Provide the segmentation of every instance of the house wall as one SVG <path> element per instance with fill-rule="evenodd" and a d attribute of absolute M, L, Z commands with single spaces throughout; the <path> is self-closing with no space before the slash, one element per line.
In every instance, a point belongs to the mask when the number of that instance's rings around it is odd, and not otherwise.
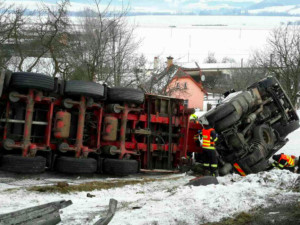
<path fill-rule="evenodd" d="M 171 91 L 171 96 L 174 97 L 182 99 L 188 100 L 188 107 L 191 108 L 198 108 L 201 110 L 203 110 L 204 93 L 202 91 L 190 78 L 181 78 L 177 79 L 173 79 L 173 80 L 168 86 L 171 90 L 175 88 L 178 82 L 180 86 L 180 90 L 176 91 Z M 187 87 L 185 90 L 184 86 L 185 82 Z"/>

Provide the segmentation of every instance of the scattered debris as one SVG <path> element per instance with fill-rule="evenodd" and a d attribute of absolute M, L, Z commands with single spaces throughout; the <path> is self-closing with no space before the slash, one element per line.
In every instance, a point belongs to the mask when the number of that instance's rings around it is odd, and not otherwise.
<path fill-rule="evenodd" d="M 204 186 L 212 184 L 219 184 L 219 183 L 216 177 L 210 176 L 200 176 L 202 177 L 197 177 L 189 181 L 186 185 L 199 186 Z"/>
<path fill-rule="evenodd" d="M 112 219 L 116 211 L 117 207 L 117 205 L 118 201 L 114 199 L 110 199 L 109 206 L 109 208 L 106 216 L 97 221 L 94 225 L 105 225 L 109 224 L 109 223 Z"/>
<path fill-rule="evenodd" d="M 47 225 L 53 225 L 58 224 L 61 220 L 59 212 L 59 210 L 68 206 L 72 204 L 72 201 L 68 201 L 62 200 L 64 201 L 58 201 L 45 204 L 20 210 L 5 214 L 0 215 L 0 225 L 7 225 L 24 224 Z"/>
<path fill-rule="evenodd" d="M 87 197 L 92 198 L 96 196 L 89 193 L 87 193 Z"/>

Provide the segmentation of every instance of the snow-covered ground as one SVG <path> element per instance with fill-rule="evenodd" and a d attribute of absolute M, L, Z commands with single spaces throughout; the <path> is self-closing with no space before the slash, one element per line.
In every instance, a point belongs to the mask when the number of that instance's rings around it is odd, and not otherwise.
<path fill-rule="evenodd" d="M 194 62 L 203 63 L 209 52 L 213 52 L 218 61 L 221 61 L 223 57 L 227 57 L 234 58 L 238 63 L 243 59 L 245 63 L 255 50 L 262 49 L 266 44 L 267 39 L 274 28 L 286 23 L 300 20 L 299 17 L 290 17 L 236 16 L 135 16 L 133 17 L 128 17 L 129 24 L 136 24 L 135 37 L 142 41 L 139 47 L 139 52 L 145 55 L 147 59 L 151 61 L 154 57 L 158 57 L 164 61 L 168 55 L 173 56 L 176 62 Z"/>
<path fill-rule="evenodd" d="M 4 213 L 57 200 L 72 200 L 73 205 L 61 210 L 62 224 L 92 224 L 102 216 L 106 215 L 107 206 L 110 198 L 118 199 L 118 210 L 110 224 L 134 224 L 198 224 L 209 222 L 217 221 L 225 217 L 231 216 L 238 212 L 247 211 L 259 207 L 265 207 L 275 204 L 280 203 L 282 200 L 300 198 L 300 193 L 292 192 L 291 188 L 299 175 L 286 171 L 274 170 L 273 171 L 250 175 L 246 177 L 241 177 L 236 174 L 218 178 L 220 184 L 216 185 L 202 186 L 196 187 L 183 185 L 194 177 L 185 174 L 160 176 L 161 180 L 144 184 L 130 185 L 120 188 L 113 188 L 106 190 L 97 190 L 88 193 L 96 196 L 93 198 L 87 198 L 87 192 L 80 192 L 68 194 L 52 193 L 42 193 L 27 191 L 26 187 L 48 183 L 54 183 L 60 180 L 66 181 L 70 183 L 80 183 L 90 181 L 92 179 L 79 179 L 79 180 L 51 178 L 43 179 L 29 179 L 0 178 L 0 213 Z M 124 178 L 122 179 L 145 179 L 142 177 L 137 178 Z M 117 182 L 118 179 L 105 179 L 102 181 L 113 180 Z"/>

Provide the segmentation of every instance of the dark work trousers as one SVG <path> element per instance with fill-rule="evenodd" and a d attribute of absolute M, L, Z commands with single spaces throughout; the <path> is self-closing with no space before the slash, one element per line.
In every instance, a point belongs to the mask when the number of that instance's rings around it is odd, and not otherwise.
<path fill-rule="evenodd" d="M 216 150 L 212 149 L 207 149 L 203 148 L 204 158 L 204 166 L 208 171 L 209 169 L 211 173 L 215 173 L 215 172 L 218 168 L 218 162 Z"/>

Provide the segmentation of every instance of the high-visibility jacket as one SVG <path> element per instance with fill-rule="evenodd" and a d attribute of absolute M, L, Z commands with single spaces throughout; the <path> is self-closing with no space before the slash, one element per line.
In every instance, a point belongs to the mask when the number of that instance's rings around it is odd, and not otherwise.
<path fill-rule="evenodd" d="M 211 133 L 216 131 L 212 128 L 208 129 L 202 129 L 202 133 L 201 131 L 203 141 L 202 146 L 202 147 L 206 149 L 210 149 L 215 150 L 215 143 L 218 139 L 217 135 L 214 135 L 215 137 L 212 136 Z"/>
<path fill-rule="evenodd" d="M 295 157 L 283 154 L 281 154 L 276 166 L 282 169 L 282 168 L 287 167 L 295 167 Z"/>
<path fill-rule="evenodd" d="M 189 120 L 197 120 L 198 118 L 196 114 L 191 114 Z"/>

